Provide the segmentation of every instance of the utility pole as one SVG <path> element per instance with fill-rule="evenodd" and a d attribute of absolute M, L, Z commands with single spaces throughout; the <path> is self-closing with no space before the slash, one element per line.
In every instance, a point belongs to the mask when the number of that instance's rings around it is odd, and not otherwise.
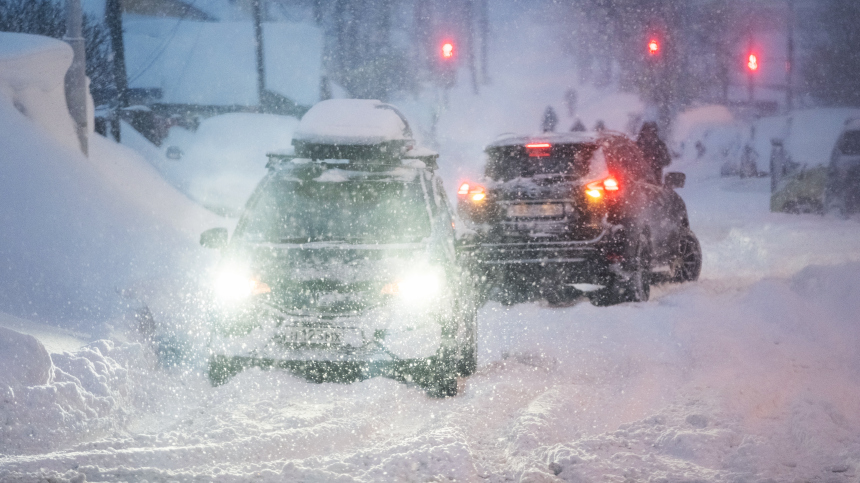
<path fill-rule="evenodd" d="M 252 10 L 254 27 L 256 54 L 256 62 L 258 79 L 257 80 L 258 93 L 260 108 L 265 110 L 264 105 L 267 101 L 265 78 L 264 55 L 262 21 L 262 8 L 261 4 L 263 0 L 252 0 Z"/>
<path fill-rule="evenodd" d="M 66 32 L 64 39 L 73 49 L 73 61 L 65 76 L 65 92 L 68 108 L 76 127 L 76 131 L 81 150 L 85 156 L 88 156 L 87 103 L 87 89 L 85 45 L 82 30 L 82 10 L 80 0 L 66 0 Z"/>
<path fill-rule="evenodd" d="M 793 35 L 794 19 L 794 0 L 788 0 L 787 31 L 787 53 L 786 76 L 786 103 L 787 111 L 789 112 L 793 110 L 793 89 L 792 84 L 794 61 L 794 39 Z"/>
<path fill-rule="evenodd" d="M 124 55 L 124 48 L 122 20 L 122 9 L 120 0 L 106 0 L 105 7 L 105 21 L 110 33 L 112 50 L 113 54 L 114 80 L 117 91 L 117 101 L 118 105 L 115 111 L 111 125 L 112 135 L 117 142 L 120 142 L 120 118 L 118 114 L 120 110 L 128 106 L 128 83 Z"/>

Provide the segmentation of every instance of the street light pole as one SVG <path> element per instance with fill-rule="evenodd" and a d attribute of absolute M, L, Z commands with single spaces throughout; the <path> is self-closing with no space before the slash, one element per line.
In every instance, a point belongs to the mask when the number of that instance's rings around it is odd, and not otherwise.
<path fill-rule="evenodd" d="M 65 76 L 65 91 L 68 108 L 76 127 L 76 131 L 81 150 L 85 156 L 88 156 L 87 103 L 87 92 L 85 44 L 82 32 L 82 10 L 80 0 L 66 0 L 66 32 L 64 39 L 73 49 L 73 61 Z"/>
<path fill-rule="evenodd" d="M 786 77 L 786 106 L 789 113 L 793 108 L 793 99 L 792 76 L 794 64 L 794 39 L 793 35 L 794 17 L 794 0 L 788 0 L 787 36 L 787 54 Z"/>

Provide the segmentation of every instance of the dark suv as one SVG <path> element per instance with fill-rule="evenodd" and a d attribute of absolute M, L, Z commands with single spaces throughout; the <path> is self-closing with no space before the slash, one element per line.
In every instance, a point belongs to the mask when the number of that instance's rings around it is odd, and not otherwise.
<path fill-rule="evenodd" d="M 629 301 L 646 301 L 649 297 L 651 281 L 661 279 L 679 282 L 697 280 L 701 267 L 701 253 L 698 240 L 690 229 L 685 203 L 673 189 L 683 187 L 685 176 L 681 173 L 667 173 L 664 180 L 658 180 L 635 143 L 621 133 L 587 133 L 544 134 L 538 137 L 504 137 L 486 147 L 487 162 L 483 179 L 476 183 L 463 183 L 458 190 L 458 210 L 470 233 L 462 247 L 468 253 L 472 271 L 480 275 L 482 295 L 509 304 L 544 296 L 552 304 L 569 302 L 587 292 L 595 305 L 608 305 Z"/>
<path fill-rule="evenodd" d="M 454 225 L 442 181 L 436 176 L 436 153 L 413 147 L 404 121 L 404 139 L 390 139 L 391 128 L 385 136 L 370 139 L 366 134 L 351 140 L 344 125 L 351 115 L 367 125 L 373 121 L 360 112 L 347 112 L 362 102 L 371 117 L 400 115 L 388 105 L 367 102 L 337 101 L 347 106 L 337 129 L 340 141 L 356 144 L 331 144 L 319 133 L 327 125 L 319 119 L 308 137 L 294 140 L 295 153 L 270 155 L 269 173 L 255 190 L 228 244 L 226 229 L 213 229 L 201 235 L 201 244 L 224 249 L 219 275 L 214 284 L 213 329 L 209 346 L 211 354 L 209 376 L 215 385 L 248 366 L 287 368 L 316 381 L 346 381 L 382 375 L 428 387 L 430 393 L 441 396 L 456 395 L 456 377 L 471 374 L 476 369 L 476 311 L 472 279 L 461 272 L 454 253 Z"/>

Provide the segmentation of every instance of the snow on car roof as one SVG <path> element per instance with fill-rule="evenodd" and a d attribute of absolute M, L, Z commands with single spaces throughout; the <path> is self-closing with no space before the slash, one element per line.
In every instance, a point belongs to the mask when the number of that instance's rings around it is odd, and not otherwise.
<path fill-rule="evenodd" d="M 294 135 L 294 140 L 310 143 L 352 145 L 368 145 L 394 141 L 412 141 L 411 129 L 403 116 L 392 106 L 377 100 L 351 99 L 330 99 L 314 105 L 303 117 L 299 126 Z"/>
<path fill-rule="evenodd" d="M 595 142 L 598 138 L 598 134 L 591 132 L 566 132 L 564 133 L 543 133 L 535 135 L 506 135 L 494 141 L 487 146 L 488 149 L 498 147 L 523 145 L 525 144 L 547 142 L 548 143 L 584 143 Z"/>

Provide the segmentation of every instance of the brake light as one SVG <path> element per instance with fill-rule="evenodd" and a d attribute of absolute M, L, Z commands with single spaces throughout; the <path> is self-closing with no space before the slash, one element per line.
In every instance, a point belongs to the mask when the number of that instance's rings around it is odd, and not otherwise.
<path fill-rule="evenodd" d="M 602 180 L 596 181 L 586 184 L 586 194 L 591 197 L 596 199 L 602 197 L 605 191 L 618 191 L 620 187 L 618 181 L 611 177 Z"/>
<path fill-rule="evenodd" d="M 458 191 L 458 196 L 464 197 L 471 201 L 476 202 L 483 201 L 486 197 L 486 195 L 484 187 L 479 185 L 470 185 L 467 183 L 463 183 L 460 187 Z"/>
<path fill-rule="evenodd" d="M 485 199 L 486 195 L 482 186 L 476 186 L 469 190 L 469 198 L 473 201 L 481 201 Z"/>
<path fill-rule="evenodd" d="M 551 147 L 552 147 L 550 143 L 530 143 L 525 146 L 529 157 L 549 157 L 551 153 Z"/>

